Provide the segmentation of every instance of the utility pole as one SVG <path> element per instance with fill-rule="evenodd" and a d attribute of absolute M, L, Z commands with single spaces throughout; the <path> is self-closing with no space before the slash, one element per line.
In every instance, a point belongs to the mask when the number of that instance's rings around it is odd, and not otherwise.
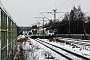
<path fill-rule="evenodd" d="M 58 9 L 53 9 L 54 13 L 54 24 L 56 21 L 56 10 Z"/>
<path fill-rule="evenodd" d="M 35 19 L 37 18 L 41 19 L 40 18 L 44 19 L 42 20 L 39 21 L 43 21 L 43 36 L 44 34 L 44 20 L 46 18 L 42 17 L 34 17 Z"/>
<path fill-rule="evenodd" d="M 54 13 L 54 29 L 56 29 L 56 10 L 58 9 L 53 9 Z"/>
<path fill-rule="evenodd" d="M 70 19 L 69 21 L 69 39 L 70 37 Z"/>
<path fill-rule="evenodd" d="M 41 23 L 37 22 L 39 28 L 39 24 Z"/>
<path fill-rule="evenodd" d="M 85 20 L 83 24 L 84 30 L 84 39 L 87 39 L 86 34 L 86 22 Z"/>
<path fill-rule="evenodd" d="M 44 18 L 42 18 L 43 20 L 43 36 L 44 34 Z"/>

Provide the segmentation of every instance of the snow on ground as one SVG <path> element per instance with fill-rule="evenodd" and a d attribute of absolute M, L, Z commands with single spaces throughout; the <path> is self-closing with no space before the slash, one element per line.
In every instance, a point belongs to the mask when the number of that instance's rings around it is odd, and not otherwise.
<path fill-rule="evenodd" d="M 21 46 L 23 46 L 22 48 L 23 48 L 23 50 L 26 52 L 24 53 L 25 60 L 66 60 L 67 59 L 59 55 L 48 48 L 39 43 L 32 39 L 29 40 L 27 42 L 23 42 L 23 43 L 17 43 L 20 44 Z M 18 47 L 18 53 L 20 50 L 19 47 Z M 43 39 L 44 40 L 44 39 Z M 18 46 L 19 46 L 19 45 Z"/>
<path fill-rule="evenodd" d="M 63 57 L 54 52 L 48 48 L 42 45 L 34 40 L 30 38 L 28 39 L 31 39 L 26 42 L 21 43 L 22 47 L 23 45 L 23 50 L 27 51 L 24 53 L 24 54 L 26 58 L 25 60 L 65 60 L 67 59 Z M 73 46 L 65 44 L 66 43 L 55 42 L 51 41 L 53 42 L 50 42 L 46 39 L 39 39 L 47 42 L 48 42 L 55 45 L 59 46 L 63 48 L 71 51 L 79 54 L 90 58 L 90 51 L 84 49 L 78 48 L 73 48 Z M 19 47 L 18 46 L 18 51 L 20 51 Z M 20 44 L 20 43 L 19 42 L 19 44 Z M 52 46 L 52 48 L 53 48 L 53 47 Z"/>
<path fill-rule="evenodd" d="M 33 53 L 35 53 L 36 56 L 37 54 L 38 59 L 35 60 L 66 60 L 67 59 L 63 57 L 54 52 L 48 48 L 37 42 L 32 39 L 29 39 L 32 41 L 33 45 L 39 47 L 37 48 L 41 48 Z M 44 40 L 44 39 L 43 38 L 43 40 Z M 48 58 L 49 58 L 50 59 L 48 59 Z M 28 60 L 29 60 L 29 59 L 28 58 Z"/>
<path fill-rule="evenodd" d="M 58 46 L 68 50 L 76 53 L 86 57 L 90 58 L 90 51 L 85 49 L 79 48 L 77 48 L 65 43 L 54 42 L 50 42 L 46 39 L 45 38 L 44 41 L 45 41 Z M 44 39 L 42 39 L 40 39 L 42 40 Z"/>

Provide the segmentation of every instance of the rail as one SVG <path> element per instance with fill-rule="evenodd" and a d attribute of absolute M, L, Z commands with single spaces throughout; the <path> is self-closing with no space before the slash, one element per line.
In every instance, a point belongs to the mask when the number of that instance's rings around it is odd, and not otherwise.
<path fill-rule="evenodd" d="M 87 59 L 87 60 L 90 60 L 90 58 L 88 58 L 78 54 L 41 40 L 34 40 L 51 49 L 52 50 L 61 55 L 64 57 L 70 60 L 73 60 L 73 59 Z M 63 51 L 66 51 L 65 54 L 64 54 L 56 50 L 56 48 L 63 50 Z M 55 47 L 54 49 L 50 47 L 49 47 L 49 45 L 52 45 L 53 47 Z M 71 56 L 74 56 L 71 58 Z M 47 46 L 46 44 L 48 44 Z M 68 53 L 68 54 L 67 54 Z M 66 54 L 66 55 L 65 55 Z M 71 55 L 70 55 L 71 54 Z"/>

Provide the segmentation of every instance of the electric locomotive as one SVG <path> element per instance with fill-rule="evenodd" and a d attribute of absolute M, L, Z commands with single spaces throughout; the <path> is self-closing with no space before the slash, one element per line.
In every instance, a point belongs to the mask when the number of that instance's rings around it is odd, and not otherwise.
<path fill-rule="evenodd" d="M 38 38 L 37 29 L 31 29 L 31 38 L 34 39 Z"/>
<path fill-rule="evenodd" d="M 48 30 L 45 28 L 42 28 L 38 29 L 31 29 L 31 34 L 32 32 L 31 37 L 32 38 L 34 39 L 39 38 L 49 38 L 54 37 L 54 31 L 50 29 L 50 31 L 48 28 Z"/>

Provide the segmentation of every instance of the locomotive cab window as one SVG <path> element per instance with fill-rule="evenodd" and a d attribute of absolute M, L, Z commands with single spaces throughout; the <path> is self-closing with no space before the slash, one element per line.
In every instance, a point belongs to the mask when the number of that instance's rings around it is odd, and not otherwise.
<path fill-rule="evenodd" d="M 53 30 L 49 30 L 49 33 L 53 33 Z"/>
<path fill-rule="evenodd" d="M 37 34 L 37 30 L 32 30 L 33 34 Z"/>

